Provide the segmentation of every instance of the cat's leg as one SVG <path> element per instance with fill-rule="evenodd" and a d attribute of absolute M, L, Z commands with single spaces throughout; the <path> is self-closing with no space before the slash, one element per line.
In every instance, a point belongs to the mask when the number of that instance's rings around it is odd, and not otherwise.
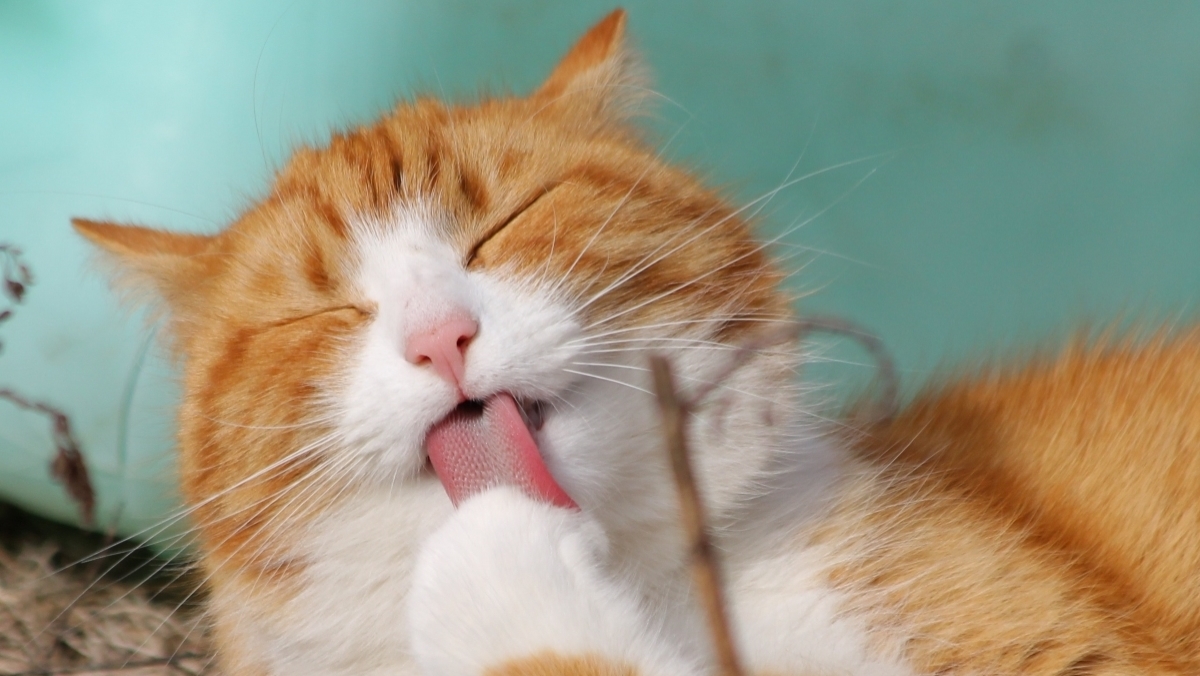
<path fill-rule="evenodd" d="M 426 543 L 418 559 L 409 606 L 413 651 L 424 673 L 432 675 L 502 674 L 508 676 L 552 674 L 564 676 L 651 676 L 699 673 L 655 628 L 638 603 L 632 589 L 604 572 L 601 565 L 607 545 L 603 531 L 583 514 L 534 501 L 512 488 L 497 488 L 472 498 Z"/>

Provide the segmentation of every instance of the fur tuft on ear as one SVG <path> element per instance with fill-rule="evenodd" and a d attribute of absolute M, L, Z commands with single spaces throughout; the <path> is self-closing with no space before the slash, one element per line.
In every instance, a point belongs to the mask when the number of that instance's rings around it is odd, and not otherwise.
<path fill-rule="evenodd" d="M 626 12 L 622 9 L 616 9 L 597 23 L 580 38 L 535 93 L 532 98 L 544 101 L 546 105 L 567 107 L 612 121 L 623 121 L 638 113 L 646 93 L 645 77 L 639 62 L 625 43 Z"/>
<path fill-rule="evenodd" d="M 194 234 L 178 233 L 131 225 L 126 225 L 75 218 L 72 223 L 76 231 L 98 247 L 107 261 L 115 269 L 118 286 L 141 301 L 147 296 L 165 301 L 171 312 L 177 316 L 188 311 L 195 300 L 196 291 L 202 284 L 215 257 L 208 255 L 213 249 L 214 237 Z"/>

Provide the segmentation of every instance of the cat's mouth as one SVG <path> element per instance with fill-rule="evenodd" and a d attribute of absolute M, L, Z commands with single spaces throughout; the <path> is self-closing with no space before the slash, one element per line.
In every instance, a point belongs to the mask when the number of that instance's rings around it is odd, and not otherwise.
<path fill-rule="evenodd" d="M 457 504 L 475 494 L 496 486 L 513 486 L 521 489 L 532 497 L 562 506 L 573 507 L 574 503 L 558 484 L 548 470 L 535 437 L 545 424 L 546 404 L 536 400 L 518 401 L 511 393 L 501 392 L 481 401 L 471 400 L 462 403 L 429 430 L 425 442 L 425 449 L 432 468 L 453 502 Z"/>
<path fill-rule="evenodd" d="M 453 416 L 467 416 L 472 417 L 482 415 L 486 405 L 498 396 L 511 396 L 523 421 L 531 434 L 536 435 L 544 427 L 546 416 L 546 402 L 507 393 L 500 393 L 481 400 L 477 399 L 468 399 L 459 404 L 439 422 L 434 424 L 435 428 Z"/>
<path fill-rule="evenodd" d="M 533 437 L 544 427 L 546 416 L 546 402 L 515 395 L 511 395 L 516 404 L 521 417 Z M 453 416 L 478 416 L 482 414 L 487 401 L 498 395 L 494 395 L 484 400 L 471 399 L 461 402 L 444 418 L 433 426 L 435 428 Z M 425 452 L 427 469 L 432 472 L 433 468 L 426 447 Z"/>

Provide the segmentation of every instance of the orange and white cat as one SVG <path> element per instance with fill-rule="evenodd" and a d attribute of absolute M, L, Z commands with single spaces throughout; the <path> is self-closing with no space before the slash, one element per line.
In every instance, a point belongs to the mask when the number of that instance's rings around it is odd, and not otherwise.
<path fill-rule="evenodd" d="M 646 146 L 633 123 L 642 93 L 618 10 L 590 29 L 533 95 L 454 106 L 428 99 L 403 104 L 378 123 L 336 136 L 327 148 L 298 150 L 265 198 L 218 235 L 188 235 L 81 219 L 75 226 L 113 260 L 126 289 L 155 292 L 169 311 L 172 345 L 184 366 L 179 438 L 183 490 L 197 532 L 220 659 L 228 674 L 699 674 L 712 672 L 711 648 L 686 570 L 688 561 L 646 366 L 651 353 L 670 357 L 685 389 L 699 388 L 728 364 L 738 345 L 792 314 L 780 272 L 739 209 Z M 804 358 L 799 344 L 762 351 L 735 371 L 689 418 L 694 460 L 723 566 L 736 645 L 754 674 L 1200 674 L 1200 334 L 1193 332 L 1131 344 L 1075 345 L 1054 359 L 993 371 L 931 390 L 888 423 L 834 426 L 809 413 L 795 375 Z M 577 509 L 559 506 L 514 486 L 478 491 L 455 508 L 429 464 L 433 435 L 472 407 L 503 421 L 494 428 L 535 450 Z"/>

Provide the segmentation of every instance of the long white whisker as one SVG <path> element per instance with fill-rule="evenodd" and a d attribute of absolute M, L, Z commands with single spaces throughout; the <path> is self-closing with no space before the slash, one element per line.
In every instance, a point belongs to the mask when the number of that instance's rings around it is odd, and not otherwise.
<path fill-rule="evenodd" d="M 602 376 L 592 373 L 564 368 L 563 371 L 569 373 L 586 377 L 589 377 L 608 382 L 628 387 L 648 395 L 652 394 L 650 391 L 627 382 Z"/>
<path fill-rule="evenodd" d="M 324 440 L 319 438 L 317 442 L 311 443 L 252 474 L 242 480 L 196 504 L 177 511 L 175 515 L 89 555 L 71 565 L 79 565 L 93 561 L 99 560 L 114 548 L 135 541 L 141 536 L 152 530 L 149 539 L 154 538 L 205 505 L 269 471 L 277 469 L 309 452 Z M 123 554 L 117 561 L 109 565 L 105 572 L 112 570 L 130 556 L 134 550 L 132 549 Z M 254 507 L 264 501 L 260 500 L 232 514 L 223 516 L 222 520 Z M 91 590 L 100 579 L 96 579 L 82 591 L 81 596 Z M 177 540 L 187 534 L 185 532 L 173 540 Z"/>
<path fill-rule="evenodd" d="M 611 284 L 595 294 L 576 310 L 582 310 L 641 272 L 673 254 L 760 202 L 763 203 L 750 215 L 753 217 L 780 192 L 798 183 L 832 171 L 883 157 L 887 157 L 895 153 L 881 153 L 832 165 L 783 182 L 776 188 L 743 205 L 728 215 L 707 226 L 670 250 L 644 263 L 635 266 Z M 673 241 L 685 231 L 680 231 L 649 255 L 656 253 L 662 246 Z M 841 199 L 817 213 L 818 217 Z M 861 181 L 853 187 L 860 186 Z"/>
<path fill-rule="evenodd" d="M 639 332 L 675 326 L 717 324 L 723 320 L 736 320 L 740 321 L 769 323 L 781 321 L 790 321 L 792 316 L 784 314 L 763 314 L 757 315 L 746 314 L 708 315 L 700 319 L 693 319 L 669 321 L 615 329 L 598 333 L 588 334 L 565 342 L 564 346 L 574 346 L 594 339 L 626 333 Z"/>
<path fill-rule="evenodd" d="M 254 430 L 277 431 L 316 428 L 330 423 L 336 421 L 333 416 L 322 418 L 317 418 L 299 423 L 287 425 L 255 425 L 245 424 L 207 416 L 201 416 L 205 419 L 224 426 L 242 429 Z"/>
<path fill-rule="evenodd" d="M 681 283 L 648 299 L 593 323 L 584 329 L 590 329 L 640 309 L 705 279 L 751 255 L 755 254 L 811 222 L 831 209 L 851 194 L 877 171 L 878 167 L 871 170 L 831 203 L 807 219 L 786 230 L 775 238 L 762 243 L 749 251 L 724 263 L 724 264 L 706 272 L 686 282 Z"/>

